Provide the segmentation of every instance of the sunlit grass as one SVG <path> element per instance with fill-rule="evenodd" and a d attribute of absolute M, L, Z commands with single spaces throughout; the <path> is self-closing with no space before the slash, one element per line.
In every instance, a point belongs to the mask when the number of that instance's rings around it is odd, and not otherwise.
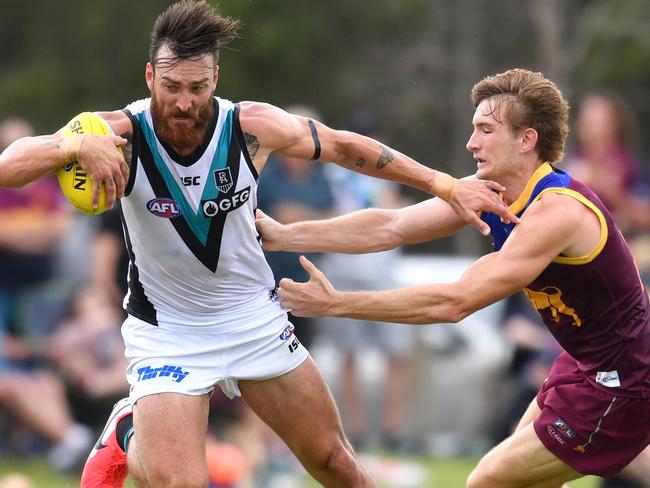
<path fill-rule="evenodd" d="M 422 457 L 406 457 L 364 456 L 364 462 L 372 473 L 381 488 L 405 487 L 416 488 L 463 488 L 465 479 L 478 460 L 471 458 L 456 458 L 433 460 Z M 51 470 L 45 462 L 39 459 L 24 460 L 10 459 L 0 459 L 0 487 L 4 487 L 1 480 L 10 473 L 19 473 L 27 477 L 31 484 L 31 488 L 76 488 L 80 485 L 78 476 L 62 476 Z M 570 488 L 596 488 L 599 484 L 599 479 L 591 476 L 569 483 Z M 315 482 L 303 477 L 303 481 L 297 480 L 291 485 L 302 488 L 310 488 L 320 486 Z M 412 476 L 412 484 L 404 484 L 406 476 Z M 133 483 L 127 482 L 124 488 L 134 488 Z M 390 481 L 391 477 L 401 481 Z"/>

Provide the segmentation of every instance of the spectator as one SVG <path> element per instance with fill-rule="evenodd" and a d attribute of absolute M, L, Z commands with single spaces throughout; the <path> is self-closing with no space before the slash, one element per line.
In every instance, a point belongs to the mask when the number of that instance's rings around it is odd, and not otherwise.
<path fill-rule="evenodd" d="M 383 381 L 381 439 L 382 447 L 394 450 L 405 449 L 407 445 L 404 432 L 408 393 L 409 359 L 413 350 L 413 338 L 411 329 L 398 327 L 393 324 L 361 323 L 350 319 L 321 318 L 324 333 L 343 355 L 342 390 L 341 409 L 351 441 L 358 449 L 367 445 L 369 434 L 362 394 L 362 384 L 356 360 L 361 349 L 376 346 L 387 360 L 387 370 Z M 399 249 L 385 252 L 359 255 L 333 254 L 326 255 L 323 266 L 335 287 L 349 290 L 390 288 L 396 285 L 392 274 Z M 349 172 L 334 166 L 327 166 L 326 171 L 336 199 L 336 213 L 339 215 L 370 207 L 394 208 L 408 203 L 398 194 L 397 186 L 392 183 Z M 381 135 L 373 113 L 361 110 L 352 117 L 351 130 L 381 141 Z"/>
<path fill-rule="evenodd" d="M 334 198 L 322 165 L 308 164 L 301 160 L 279 155 L 272 155 L 260 179 L 258 190 L 258 207 L 273 218 L 283 223 L 292 223 L 297 221 L 327 218 L 335 216 Z M 283 252 L 265 252 L 266 258 L 272 270 L 277 283 L 282 277 L 289 277 L 295 280 L 307 279 L 307 275 L 299 263 L 297 253 Z M 290 315 L 290 320 L 296 329 L 296 334 L 305 347 L 309 347 L 314 335 L 313 319 Z M 303 106 L 290 106 L 285 110 L 305 117 L 320 120 L 320 115 L 311 108 Z M 319 259 L 317 254 L 309 254 L 310 259 Z"/>
<path fill-rule="evenodd" d="M 9 410 L 51 445 L 48 457 L 55 468 L 64 471 L 71 469 L 81 460 L 90 447 L 92 436 L 88 428 L 73 421 L 61 381 L 43 359 L 42 344 L 64 303 L 64 296 L 48 287 L 56 277 L 53 271 L 56 248 L 70 223 L 70 213 L 63 204 L 56 180 L 50 176 L 22 189 L 0 188 L 0 335 L 4 339 L 0 359 L 0 405 Z M 19 119 L 10 119 L 0 123 L 0 150 L 4 150 L 14 139 L 31 135 L 33 131 L 28 123 Z"/>
<path fill-rule="evenodd" d="M 120 325 L 123 319 L 122 311 L 111 299 L 107 290 L 94 286 L 87 286 L 79 290 L 73 298 L 69 313 L 61 320 L 49 341 L 47 347 L 47 353 L 57 367 L 65 380 L 76 417 L 95 427 L 101 427 L 105 418 L 110 412 L 114 403 L 129 391 L 124 372 L 127 364 L 120 332 Z"/>
<path fill-rule="evenodd" d="M 573 150 L 566 159 L 567 170 L 576 178 L 592 188 L 612 213 L 625 236 L 650 228 L 650 202 L 647 184 L 642 177 L 639 162 L 634 152 L 635 128 L 631 110 L 620 96 L 614 93 L 590 93 L 584 97 L 579 106 L 575 126 L 576 141 Z"/>

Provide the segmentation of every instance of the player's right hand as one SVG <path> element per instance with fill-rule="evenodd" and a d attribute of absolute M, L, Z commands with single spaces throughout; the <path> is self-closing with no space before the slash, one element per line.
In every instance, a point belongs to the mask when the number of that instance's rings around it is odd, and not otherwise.
<path fill-rule="evenodd" d="M 480 180 L 473 176 L 460 179 L 451 198 L 448 202 L 457 214 L 467 222 L 474 226 L 484 235 L 489 235 L 490 231 L 488 224 L 480 219 L 480 212 L 488 212 L 496 214 L 506 223 L 519 223 L 520 219 L 510 211 L 502 199 L 499 193 L 505 190 L 505 187 L 493 181 L 487 180 Z"/>

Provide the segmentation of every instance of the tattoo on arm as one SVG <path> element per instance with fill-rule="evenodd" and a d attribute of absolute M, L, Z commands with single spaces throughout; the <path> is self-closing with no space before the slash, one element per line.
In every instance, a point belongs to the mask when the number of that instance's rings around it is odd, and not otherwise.
<path fill-rule="evenodd" d="M 366 160 L 364 158 L 360 157 L 356 160 L 356 162 L 355 163 L 357 167 L 362 167 L 366 164 Z"/>
<path fill-rule="evenodd" d="M 45 139 L 45 144 L 52 146 L 57 149 L 60 149 L 60 141 L 58 140 Z"/>
<path fill-rule="evenodd" d="M 377 169 L 381 169 L 383 168 L 391 162 L 392 162 L 394 158 L 394 154 L 391 150 L 386 147 L 382 145 L 382 152 L 377 163 Z"/>
<path fill-rule="evenodd" d="M 260 144 L 256 136 L 252 134 L 244 132 L 243 134 L 247 149 L 251 159 L 253 160 L 259 149 Z"/>

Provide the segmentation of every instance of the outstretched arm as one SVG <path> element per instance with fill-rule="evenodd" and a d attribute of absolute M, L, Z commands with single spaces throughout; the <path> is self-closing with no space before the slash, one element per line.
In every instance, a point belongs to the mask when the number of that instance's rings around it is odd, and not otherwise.
<path fill-rule="evenodd" d="M 59 168 L 64 165 L 61 152 L 61 138 L 56 134 L 33 137 L 26 137 L 16 140 L 0 154 L 0 187 L 21 187 L 44 176 L 52 173 Z"/>
<path fill-rule="evenodd" d="M 450 235 L 464 225 L 462 219 L 443 201 L 436 198 L 400 209 L 368 209 L 325 220 L 306 221 L 285 225 L 279 223 L 259 210 L 256 217 L 256 225 L 261 236 L 264 249 L 274 251 L 279 250 L 299 252 L 338 252 L 350 254 L 376 252 L 394 248 L 402 244 L 413 244 L 425 242 Z"/>
<path fill-rule="evenodd" d="M 435 195 L 447 201 L 462 218 L 485 234 L 489 233 L 489 228 L 476 214 L 482 210 L 498 214 L 506 221 L 518 221 L 517 217 L 512 214 L 494 191 L 503 191 L 503 187 L 495 182 L 475 180 L 458 180 L 446 174 L 429 168 L 373 139 L 347 131 L 334 130 L 317 121 L 288 113 L 272 105 L 253 102 L 242 102 L 239 120 L 253 161 L 260 172 L 270 152 L 277 152 L 293 158 L 332 162 L 356 172 L 405 184 Z"/>
<path fill-rule="evenodd" d="M 307 283 L 297 283 L 287 278 L 281 279 L 278 293 L 284 307 L 291 310 L 294 315 L 347 317 L 366 320 L 414 324 L 455 323 L 472 313 L 510 295 L 526 286 L 560 253 L 571 253 L 576 246 L 596 246 L 600 235 L 593 214 L 588 219 L 580 204 L 565 196 L 549 195 L 529 208 L 521 223 L 514 231 L 502 249 L 481 258 L 468 268 L 458 281 L 452 283 L 414 286 L 385 291 L 340 292 L 334 289 L 323 274 L 305 258 L 301 256 L 301 263 L 311 276 Z M 581 248 L 574 252 L 580 255 L 588 254 Z M 554 218 L 559 212 L 563 214 L 562 220 Z"/>

